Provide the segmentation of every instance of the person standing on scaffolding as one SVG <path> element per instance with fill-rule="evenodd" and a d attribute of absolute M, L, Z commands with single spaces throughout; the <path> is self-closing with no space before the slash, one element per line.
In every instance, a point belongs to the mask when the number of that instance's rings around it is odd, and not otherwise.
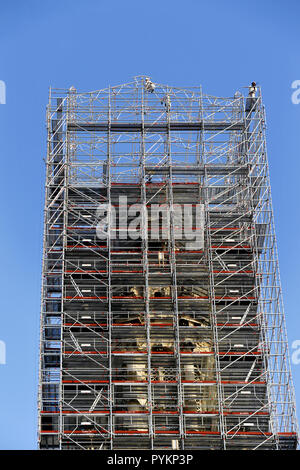
<path fill-rule="evenodd" d="M 256 103 L 256 99 L 255 97 L 257 89 L 256 82 L 253 81 L 249 87 L 249 92 L 248 96 L 246 100 L 246 104 L 245 111 L 248 113 L 254 111 L 255 103 Z"/>
<path fill-rule="evenodd" d="M 162 98 L 161 103 L 161 104 L 165 106 L 166 110 L 167 111 L 169 112 L 171 108 L 171 102 L 169 94 L 167 94 Z"/>

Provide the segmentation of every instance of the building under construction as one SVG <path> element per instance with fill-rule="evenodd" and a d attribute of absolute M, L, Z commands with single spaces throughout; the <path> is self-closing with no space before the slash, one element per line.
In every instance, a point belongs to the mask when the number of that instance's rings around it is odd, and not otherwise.
<path fill-rule="evenodd" d="M 297 425 L 279 276 L 265 141 L 265 115 L 260 90 L 254 83 L 229 97 L 205 95 L 200 87 L 179 88 L 155 83 L 148 77 L 136 77 L 132 82 L 83 94 L 72 87 L 67 90 L 51 89 L 47 116 L 48 131 L 41 325 L 39 400 L 39 446 L 43 449 L 175 449 L 294 449 L 297 445 Z M 188 217 L 177 209 L 188 208 Z"/>

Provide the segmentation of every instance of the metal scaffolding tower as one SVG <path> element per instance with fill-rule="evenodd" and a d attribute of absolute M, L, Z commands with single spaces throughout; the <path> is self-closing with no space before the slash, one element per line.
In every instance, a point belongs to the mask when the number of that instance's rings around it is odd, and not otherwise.
<path fill-rule="evenodd" d="M 39 447 L 54 449 L 294 449 L 297 444 L 297 425 L 279 276 L 265 140 L 265 115 L 260 90 L 227 98 L 204 95 L 201 88 L 177 88 L 154 83 L 148 77 L 136 77 L 133 82 L 83 94 L 72 87 L 68 90 L 51 89 L 47 114 L 48 138 L 44 236 L 39 397 Z M 191 208 L 189 221 L 194 220 L 199 206 L 203 217 L 195 245 L 183 232 L 175 209 L 184 205 Z M 134 237 L 137 222 L 133 207 L 140 207 L 140 233 Z M 155 205 L 162 210 L 154 217 L 151 210 Z M 124 227 L 124 213 L 129 224 Z"/>

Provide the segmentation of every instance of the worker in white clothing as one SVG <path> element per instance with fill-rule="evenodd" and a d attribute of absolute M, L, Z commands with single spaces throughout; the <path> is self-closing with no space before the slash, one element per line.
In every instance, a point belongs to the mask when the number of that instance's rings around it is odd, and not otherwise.
<path fill-rule="evenodd" d="M 256 82 L 253 81 L 249 87 L 249 91 L 248 96 L 246 99 L 245 109 L 246 113 L 252 112 L 254 111 L 257 99 L 255 97 L 257 89 Z"/>
<path fill-rule="evenodd" d="M 155 89 L 155 85 L 154 84 L 150 79 L 151 78 L 147 77 L 145 79 L 145 90 L 151 93 L 153 93 Z"/>
<path fill-rule="evenodd" d="M 171 102 L 169 94 L 167 94 L 162 98 L 161 103 L 163 105 L 164 105 L 167 111 L 170 111 L 171 107 Z"/>
<path fill-rule="evenodd" d="M 257 90 L 256 83 L 257 82 L 252 82 L 250 86 L 249 87 L 249 96 L 250 98 L 254 98 Z"/>

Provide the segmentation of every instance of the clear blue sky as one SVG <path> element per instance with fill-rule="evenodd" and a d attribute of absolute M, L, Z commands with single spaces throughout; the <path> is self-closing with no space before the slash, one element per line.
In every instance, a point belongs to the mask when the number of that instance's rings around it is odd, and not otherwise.
<path fill-rule="evenodd" d="M 154 81 L 177 86 L 202 84 L 205 92 L 225 96 L 232 96 L 236 89 L 255 80 L 261 85 L 267 112 L 269 157 L 282 279 L 290 343 L 300 338 L 299 293 L 299 273 L 300 257 L 299 242 L 300 106 L 291 103 L 291 83 L 300 78 L 300 32 L 299 27 L 300 3 L 296 0 L 225 1 L 221 0 L 105 0 L 26 0 L 0 0 L 0 79 L 7 83 L 7 105 L 0 105 L 1 205 L 1 306 L 0 339 L 7 343 L 7 365 L 0 365 L 0 449 L 36 449 L 36 409 L 43 196 L 44 170 L 43 157 L 46 151 L 45 112 L 49 86 L 64 88 L 72 86 L 87 91 L 129 81 L 134 75 L 149 74 Z M 292 367 L 300 409 L 300 365 Z"/>

